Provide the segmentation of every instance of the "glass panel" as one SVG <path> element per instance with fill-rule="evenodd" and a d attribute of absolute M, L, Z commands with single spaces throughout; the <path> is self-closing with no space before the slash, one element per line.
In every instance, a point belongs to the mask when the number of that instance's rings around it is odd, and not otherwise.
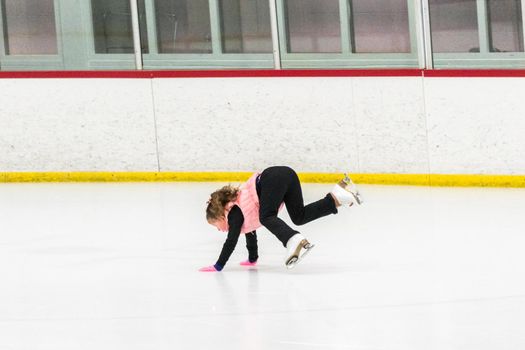
<path fill-rule="evenodd" d="M 521 4 L 520 0 L 488 0 L 489 27 L 490 29 L 490 52 L 524 52 L 523 41 L 523 32 L 522 21 Z"/>
<path fill-rule="evenodd" d="M 1 0 L 0 4 L 3 16 L 5 51 L 7 55 L 56 55 L 58 52 L 56 27 L 53 0 Z"/>
<path fill-rule="evenodd" d="M 155 8 L 156 16 L 159 53 L 212 53 L 210 16 L 210 12 L 208 0 L 155 0 Z"/>
<path fill-rule="evenodd" d="M 272 43 L 271 32 L 269 8 L 269 0 L 220 0 L 222 42 L 223 52 L 228 53 L 271 53 L 273 49 Z"/>
<path fill-rule="evenodd" d="M 477 7 L 476 0 L 429 0 L 430 7 L 431 27 L 432 43 L 433 51 L 442 53 L 451 52 L 479 52 L 479 37 L 477 15 Z"/>
<path fill-rule="evenodd" d="M 354 52 L 363 53 L 409 53 L 411 50 L 408 17 L 408 8 L 406 0 L 352 0 L 351 2 L 354 44 Z"/>
<path fill-rule="evenodd" d="M 95 53 L 100 54 L 111 54 L 134 53 L 134 47 L 130 4 L 129 0 L 91 0 L 92 10 L 92 16 L 95 40 Z M 141 15 L 139 20 L 141 34 L 142 50 L 143 54 L 148 52 L 148 45 L 146 31 L 146 24 L 145 17 Z M 139 9 L 139 13 L 144 14 L 145 10 L 144 0 L 138 0 Z"/>
<path fill-rule="evenodd" d="M 340 25 L 339 0 L 285 0 L 286 16 L 288 52 L 295 53 L 332 53 L 341 52 L 341 36 Z"/>

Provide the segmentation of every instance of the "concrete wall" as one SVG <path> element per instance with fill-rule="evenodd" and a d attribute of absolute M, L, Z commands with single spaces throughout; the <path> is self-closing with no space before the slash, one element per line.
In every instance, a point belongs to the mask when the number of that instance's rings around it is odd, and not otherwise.
<path fill-rule="evenodd" d="M 334 172 L 422 174 L 525 174 L 525 140 L 521 137 L 525 132 L 525 78 L 365 77 L 243 77 L 236 78 L 78 79 L 0 79 L 0 171 L 250 171 L 276 164 L 287 164 L 302 172 Z"/>

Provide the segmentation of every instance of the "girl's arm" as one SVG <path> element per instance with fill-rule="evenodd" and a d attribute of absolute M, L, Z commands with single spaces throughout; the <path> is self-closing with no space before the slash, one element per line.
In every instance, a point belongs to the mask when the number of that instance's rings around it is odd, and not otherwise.
<path fill-rule="evenodd" d="M 214 266 L 217 271 L 221 271 L 223 269 L 234 250 L 237 244 L 240 234 L 242 226 L 244 222 L 244 217 L 241 210 L 238 206 L 234 205 L 231 209 L 228 215 L 228 221 L 229 229 L 227 238 L 224 244 L 221 252 L 219 258 Z"/>

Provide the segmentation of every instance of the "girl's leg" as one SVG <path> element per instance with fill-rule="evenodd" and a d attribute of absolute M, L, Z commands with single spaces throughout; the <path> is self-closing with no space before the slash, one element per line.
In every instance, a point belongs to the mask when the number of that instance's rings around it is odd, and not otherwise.
<path fill-rule="evenodd" d="M 299 179 L 296 173 L 294 172 L 287 192 L 284 198 L 285 205 L 292 221 L 296 225 L 303 225 L 317 219 L 331 214 L 335 214 L 338 212 L 334 198 L 331 194 L 328 194 L 323 198 L 317 201 L 304 206 L 302 191 Z"/>
<path fill-rule="evenodd" d="M 260 183 L 260 222 L 274 234 L 285 246 L 289 239 L 299 232 L 294 230 L 287 225 L 284 221 L 277 217 L 279 206 L 284 201 L 292 221 L 297 225 L 301 225 L 321 217 L 337 212 L 336 206 L 333 197 L 329 194 L 324 198 L 305 207 L 304 205 L 300 183 L 296 173 L 290 167 L 271 167 L 262 172 Z"/>
<path fill-rule="evenodd" d="M 271 167 L 262 172 L 260 182 L 259 205 L 259 217 L 261 224 L 277 237 L 285 247 L 288 240 L 298 232 L 289 227 L 283 220 L 277 217 L 278 212 L 280 205 L 283 201 L 288 188 L 289 176 L 289 170 L 284 167 Z"/>

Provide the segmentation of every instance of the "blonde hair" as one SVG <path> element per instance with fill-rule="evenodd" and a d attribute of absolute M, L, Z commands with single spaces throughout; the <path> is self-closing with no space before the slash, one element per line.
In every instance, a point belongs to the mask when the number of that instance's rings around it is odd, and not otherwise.
<path fill-rule="evenodd" d="M 206 209 L 206 217 L 207 221 L 213 221 L 222 219 L 225 215 L 225 208 L 228 203 L 237 199 L 239 192 L 239 188 L 228 185 L 212 193 L 208 201 L 208 205 Z"/>

